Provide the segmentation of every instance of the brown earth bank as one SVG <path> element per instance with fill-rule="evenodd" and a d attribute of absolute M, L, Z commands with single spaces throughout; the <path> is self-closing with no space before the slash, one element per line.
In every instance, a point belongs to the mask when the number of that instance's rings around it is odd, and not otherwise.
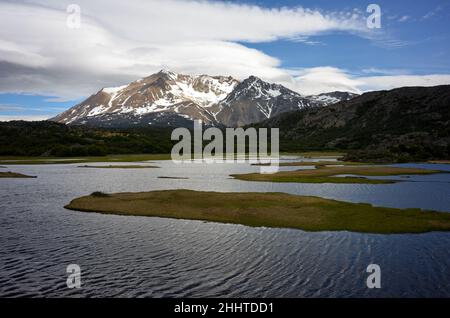
<path fill-rule="evenodd" d="M 37 178 L 34 176 L 30 176 L 18 173 L 12 172 L 0 172 L 0 178 Z"/>

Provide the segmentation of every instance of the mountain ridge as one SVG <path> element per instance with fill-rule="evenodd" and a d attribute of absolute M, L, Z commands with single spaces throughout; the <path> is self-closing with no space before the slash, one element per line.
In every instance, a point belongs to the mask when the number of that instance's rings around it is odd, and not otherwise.
<path fill-rule="evenodd" d="M 280 151 L 286 152 L 319 151 L 335 151 L 347 153 L 344 159 L 353 161 L 389 163 L 398 162 L 422 162 L 430 160 L 450 160 L 450 85 L 431 87 L 408 87 L 391 90 L 366 93 L 353 99 L 324 107 L 309 108 L 281 114 L 257 124 L 245 126 L 259 128 L 280 128 Z M 173 128 L 135 127 L 124 129 L 111 129 L 72 125 L 44 121 L 42 122 L 0 122 L 0 147 L 2 155 L 57 156 L 76 156 L 130 153 L 169 153 L 173 144 L 170 137 Z"/>
<path fill-rule="evenodd" d="M 402 162 L 407 161 L 450 157 L 450 84 L 431 87 L 406 87 L 385 91 L 378 91 L 366 93 L 347 101 L 343 101 L 326 107 L 302 110 L 295 112 L 285 113 L 255 125 L 255 127 L 276 127 L 280 129 L 280 147 L 286 151 L 297 149 L 339 150 L 350 151 L 346 159 L 351 160 L 367 160 L 385 162 Z"/>
<path fill-rule="evenodd" d="M 201 120 L 207 125 L 234 127 L 255 123 L 281 113 L 308 107 L 325 106 L 340 100 L 353 98 L 355 94 L 344 92 L 334 92 L 314 96 L 304 96 L 289 89 L 279 84 L 268 83 L 254 76 L 240 81 L 229 76 L 219 76 L 199 75 L 195 76 L 179 74 L 164 70 L 122 86 L 103 88 L 80 103 L 60 114 L 50 120 L 66 124 L 87 125 L 111 128 L 139 126 L 190 126 L 193 120 Z"/>

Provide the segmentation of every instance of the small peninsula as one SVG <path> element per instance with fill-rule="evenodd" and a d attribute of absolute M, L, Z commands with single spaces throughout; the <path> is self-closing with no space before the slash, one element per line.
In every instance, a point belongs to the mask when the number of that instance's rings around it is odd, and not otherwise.
<path fill-rule="evenodd" d="M 272 182 L 307 183 L 325 183 L 366 184 L 386 184 L 400 182 L 396 180 L 370 179 L 364 177 L 370 177 L 412 175 L 425 175 L 439 173 L 449 173 L 444 171 L 414 168 L 406 168 L 398 167 L 365 165 L 361 166 L 357 165 L 343 166 L 316 165 L 316 169 L 306 169 L 290 171 L 282 171 L 272 174 L 251 173 L 247 174 L 236 174 L 230 175 L 236 179 L 247 181 Z"/>

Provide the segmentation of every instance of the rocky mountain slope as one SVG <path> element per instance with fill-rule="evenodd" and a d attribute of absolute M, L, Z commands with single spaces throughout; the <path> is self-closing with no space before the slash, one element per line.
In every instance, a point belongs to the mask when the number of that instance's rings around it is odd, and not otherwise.
<path fill-rule="evenodd" d="M 280 85 L 267 83 L 256 77 L 252 76 L 239 84 L 233 92 L 227 96 L 227 98 L 219 103 L 219 111 L 217 115 L 217 121 L 225 125 L 233 127 L 245 125 L 249 123 L 256 123 L 282 113 L 302 109 L 307 107 L 322 106 L 323 103 L 309 99 Z"/>
<path fill-rule="evenodd" d="M 441 159 L 450 157 L 450 85 L 431 87 L 408 87 L 385 91 L 370 92 L 355 98 L 325 107 L 309 109 L 283 114 L 256 125 L 259 126 L 280 128 L 281 147 L 285 150 L 312 149 L 322 149 L 359 150 L 351 153 L 348 159 L 353 159 L 380 161 L 405 161 L 437 158 Z"/>
<path fill-rule="evenodd" d="M 324 93 L 317 95 L 313 95 L 307 96 L 307 98 L 314 101 L 319 102 L 326 106 L 337 103 L 341 101 L 346 101 L 358 96 L 359 95 L 354 93 L 348 92 L 344 92 L 336 91 L 334 92 Z"/>
<path fill-rule="evenodd" d="M 61 123 L 77 125 L 84 124 L 101 127 L 182 126 L 191 126 L 193 120 L 199 119 L 208 125 L 235 127 L 258 122 L 285 112 L 311 107 L 328 105 L 335 102 L 353 97 L 351 93 L 337 92 L 315 96 L 303 96 L 280 85 L 267 83 L 253 76 L 241 82 L 231 77 L 201 75 L 197 76 L 191 76 L 165 71 L 161 71 L 150 76 L 120 87 L 110 88 L 104 88 L 84 101 L 59 115 L 51 120 Z"/>
<path fill-rule="evenodd" d="M 335 150 L 348 153 L 347 159 L 354 161 L 377 162 L 409 162 L 431 160 L 450 160 L 450 85 L 445 86 L 401 88 L 389 91 L 370 92 L 346 101 L 324 107 L 313 107 L 280 114 L 252 126 L 257 127 L 280 128 L 280 150 L 286 152 L 325 150 Z M 0 152 L 4 155 L 75 156 L 126 153 L 169 153 L 172 145 L 170 137 L 173 128 L 158 128 L 153 126 L 137 127 L 129 127 L 125 129 L 109 129 L 67 125 L 45 121 L 43 122 L 0 122 Z M 266 88 L 266 93 L 273 92 Z M 252 95 L 248 92 L 244 96 Z"/>

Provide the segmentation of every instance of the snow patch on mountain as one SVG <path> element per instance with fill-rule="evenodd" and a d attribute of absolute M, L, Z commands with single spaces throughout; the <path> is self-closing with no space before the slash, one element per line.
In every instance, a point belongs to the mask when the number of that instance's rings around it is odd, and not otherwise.
<path fill-rule="evenodd" d="M 303 96 L 281 85 L 265 82 L 253 75 L 241 82 L 231 77 L 202 75 L 194 76 L 179 74 L 167 70 L 163 70 L 157 73 L 122 86 L 104 88 L 81 103 L 57 116 L 53 120 L 68 124 L 94 123 L 99 126 L 104 122 L 125 124 L 128 122 L 133 125 L 137 123 L 148 125 L 153 120 L 152 124 L 179 123 L 184 124 L 190 120 L 201 119 L 206 123 L 214 125 L 219 124 L 227 126 L 239 126 L 270 118 L 280 113 L 310 107 L 327 105 L 351 98 L 351 93 L 336 92 L 314 96 Z"/>

